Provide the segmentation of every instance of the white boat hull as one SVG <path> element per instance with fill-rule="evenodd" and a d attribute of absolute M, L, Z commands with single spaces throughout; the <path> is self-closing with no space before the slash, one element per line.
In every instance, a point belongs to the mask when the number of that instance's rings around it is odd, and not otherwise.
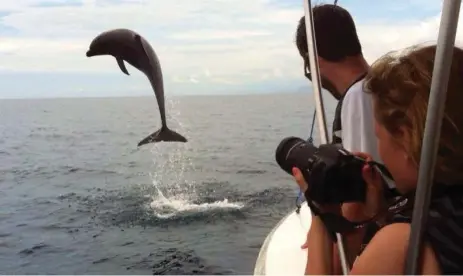
<path fill-rule="evenodd" d="M 270 233 L 265 240 L 262 246 L 257 259 L 254 271 L 254 275 L 304 275 L 307 259 L 307 249 L 301 249 L 301 245 L 305 242 L 306 238 L 311 222 L 311 213 L 307 203 L 303 202 L 299 215 L 294 211 L 289 214 L 280 221 Z"/>

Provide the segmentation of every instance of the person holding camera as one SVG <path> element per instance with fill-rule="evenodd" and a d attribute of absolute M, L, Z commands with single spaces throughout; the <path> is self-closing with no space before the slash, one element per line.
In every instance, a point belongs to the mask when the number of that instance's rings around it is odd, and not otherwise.
<path fill-rule="evenodd" d="M 374 130 L 374 119 L 371 95 L 364 93 L 363 88 L 364 78 L 368 70 L 369 66 L 362 54 L 362 48 L 358 37 L 354 20 L 348 11 L 338 5 L 328 4 L 313 6 L 314 33 L 317 48 L 322 87 L 338 100 L 332 127 L 332 143 L 339 144 L 350 152 L 366 152 L 376 161 L 380 161 L 377 146 Z M 304 72 L 307 78 L 311 81 L 311 75 L 309 71 L 309 63 L 305 19 L 304 15 L 299 22 L 296 33 L 296 45 L 304 63 Z M 363 209 L 363 204 L 352 203 L 343 205 L 342 214 L 350 220 L 360 219 L 357 214 Z M 376 231 L 377 227 L 373 225 L 361 230 L 357 236 L 351 236 L 346 242 L 346 248 L 352 243 L 356 244 L 366 234 Z M 354 261 L 355 256 L 348 256 L 350 264 Z"/>
<path fill-rule="evenodd" d="M 307 241 L 308 259 L 306 274 L 339 274 L 339 259 L 335 257 L 333 230 L 342 229 L 341 234 L 348 238 L 358 232 L 359 224 L 347 223 L 341 215 L 341 207 L 344 202 L 351 202 L 363 198 L 364 208 L 358 214 L 358 220 L 363 220 L 366 216 L 377 223 L 380 228 L 362 249 L 362 242 L 350 245 L 358 254 L 350 274 L 403 274 L 410 233 L 410 226 L 414 195 L 417 185 L 419 164 L 436 49 L 436 45 L 423 47 L 413 47 L 400 56 L 389 54 L 382 57 L 372 65 L 364 81 L 365 92 L 372 96 L 375 122 L 375 131 L 380 157 L 392 177 L 401 196 L 397 204 L 391 205 L 385 200 L 383 177 L 374 167 L 378 164 L 371 161 L 371 155 L 364 153 L 356 153 L 357 157 L 341 151 L 336 151 L 333 146 L 320 146 L 309 160 L 317 160 L 308 165 L 294 166 L 297 160 L 308 160 L 295 158 L 304 152 L 291 146 L 287 167 L 292 166 L 292 172 L 297 183 L 305 195 L 313 215 Z M 463 117 L 460 110 L 463 99 L 463 49 L 454 47 L 445 111 L 440 140 L 432 195 L 428 220 L 424 228 L 424 238 L 420 262 L 420 274 L 463 274 Z M 347 177 L 347 183 L 337 183 L 328 179 L 339 177 L 338 173 L 344 173 L 343 177 Z M 343 189 L 346 191 L 355 190 L 365 194 L 352 192 L 349 196 L 334 193 Z M 354 175 L 361 175 L 365 184 L 363 189 Z M 301 149 L 313 151 L 314 146 L 301 146 Z M 326 171 L 336 167 L 336 173 Z M 348 165 L 355 163 L 357 167 Z M 366 165 L 358 166 L 362 162 Z"/>

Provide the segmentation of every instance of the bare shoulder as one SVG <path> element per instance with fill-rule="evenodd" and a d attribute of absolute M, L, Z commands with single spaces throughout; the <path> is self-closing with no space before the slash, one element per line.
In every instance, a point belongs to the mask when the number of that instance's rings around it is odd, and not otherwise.
<path fill-rule="evenodd" d="M 396 274 L 404 274 L 405 262 L 408 246 L 410 231 L 410 224 L 404 223 L 395 223 L 384 227 L 376 234 L 356 261 L 353 267 L 351 274 L 383 274 L 387 275 Z M 423 265 L 421 266 L 422 270 L 422 274 L 441 274 L 435 254 L 429 245 L 425 243 L 422 255 Z"/>

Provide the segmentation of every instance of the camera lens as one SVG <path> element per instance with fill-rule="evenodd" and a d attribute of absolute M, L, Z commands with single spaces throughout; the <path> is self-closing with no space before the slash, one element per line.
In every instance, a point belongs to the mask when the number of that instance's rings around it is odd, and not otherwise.
<path fill-rule="evenodd" d="M 291 151 L 299 145 L 301 145 L 305 143 L 305 141 L 300 138 L 294 137 L 287 137 L 281 141 L 276 150 L 275 155 L 276 161 L 279 166 L 285 171 L 290 174 L 292 174 L 292 167 L 295 165 L 291 162 L 288 162 L 288 159 L 291 154 Z"/>

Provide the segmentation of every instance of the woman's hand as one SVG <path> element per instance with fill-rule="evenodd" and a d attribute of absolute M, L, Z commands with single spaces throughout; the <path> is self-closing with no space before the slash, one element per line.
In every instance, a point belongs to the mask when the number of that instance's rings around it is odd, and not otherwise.
<path fill-rule="evenodd" d="M 380 175 L 374 168 L 367 164 L 362 169 L 362 175 L 367 185 L 366 203 L 344 203 L 342 206 L 338 205 L 321 206 L 322 212 L 341 213 L 347 219 L 354 222 L 363 221 L 369 219 L 381 211 L 382 206 L 384 206 L 384 202 L 382 180 Z M 292 168 L 293 175 L 301 191 L 305 192 L 308 189 L 309 185 L 305 180 L 301 172 L 298 168 Z M 372 160 L 371 156 L 365 153 L 357 152 L 354 155 L 364 158 L 367 162 Z M 307 248 L 307 242 L 301 247 L 303 248 Z"/>
<path fill-rule="evenodd" d="M 309 187 L 309 185 L 305 180 L 303 176 L 301 171 L 296 167 L 295 166 L 292 170 L 293 175 L 301 191 L 305 192 Z M 341 214 L 341 204 L 324 204 L 319 206 L 322 212 L 328 212 L 337 214 Z"/>
<path fill-rule="evenodd" d="M 342 204 L 342 208 L 340 205 L 326 205 L 320 206 L 323 212 L 328 211 L 334 213 L 341 213 L 348 220 L 355 222 L 366 220 L 376 215 L 384 204 L 383 189 L 382 180 L 380 175 L 374 168 L 367 164 L 362 169 L 362 175 L 367 185 L 366 194 L 366 203 L 346 203 Z M 308 189 L 309 185 L 305 180 L 300 170 L 296 167 L 292 169 L 295 180 L 299 186 L 301 191 L 305 192 Z M 371 156 L 365 153 L 359 152 L 352 153 L 362 158 L 368 162 L 372 160 Z"/>
<path fill-rule="evenodd" d="M 359 218 L 363 215 L 363 219 L 369 219 L 378 214 L 385 205 L 385 201 L 382 182 L 383 180 L 381 176 L 376 169 L 371 166 L 367 164 L 362 168 L 362 175 L 367 185 L 366 198 L 366 202 L 362 204 L 363 206 L 362 214 L 358 213 Z M 355 152 L 354 155 L 364 158 L 368 162 L 373 161 L 370 155 L 363 153 L 359 152 Z"/>
<path fill-rule="evenodd" d="M 346 203 L 342 205 L 342 213 L 345 218 L 349 220 L 354 222 L 358 222 L 366 220 L 371 218 L 375 215 L 380 212 L 382 207 L 386 203 L 383 194 L 383 190 L 382 179 L 379 173 L 374 168 L 367 164 L 362 168 L 362 176 L 366 183 L 366 203 Z M 359 152 L 354 152 L 353 154 L 360 157 L 365 159 L 367 162 L 372 161 L 371 156 L 365 153 Z"/>

